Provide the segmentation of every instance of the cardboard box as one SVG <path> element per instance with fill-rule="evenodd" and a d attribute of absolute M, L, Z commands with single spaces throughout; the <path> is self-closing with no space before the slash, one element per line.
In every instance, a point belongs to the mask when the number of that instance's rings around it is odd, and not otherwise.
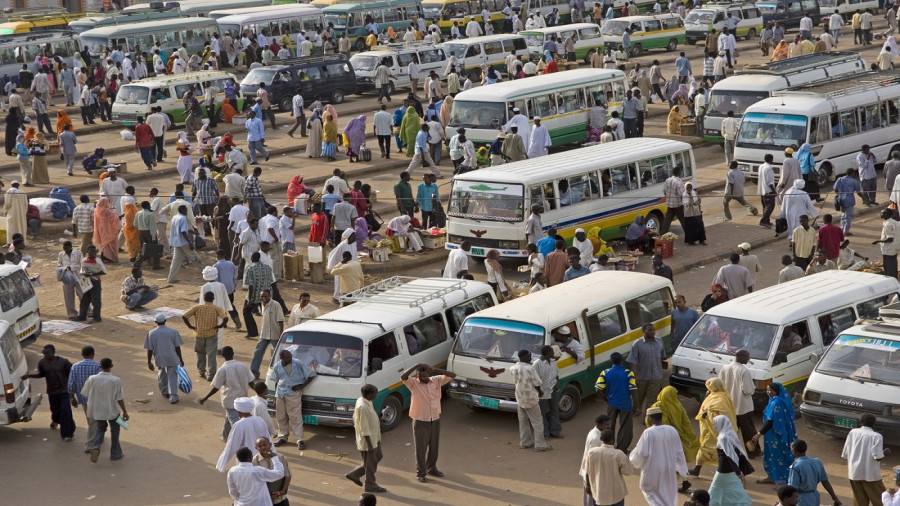
<path fill-rule="evenodd" d="M 371 250 L 371 257 L 373 261 L 378 263 L 387 262 L 389 258 L 390 249 L 386 247 L 379 247 Z"/>
<path fill-rule="evenodd" d="M 431 235 L 423 234 L 422 238 L 423 240 L 423 247 L 427 249 L 441 249 L 445 247 L 447 241 L 445 234 L 439 235 Z"/>
<path fill-rule="evenodd" d="M 117 174 L 121 175 L 127 173 L 128 169 L 127 162 L 123 161 L 115 161 L 109 160 L 108 163 L 113 165 L 117 165 L 116 170 Z"/>

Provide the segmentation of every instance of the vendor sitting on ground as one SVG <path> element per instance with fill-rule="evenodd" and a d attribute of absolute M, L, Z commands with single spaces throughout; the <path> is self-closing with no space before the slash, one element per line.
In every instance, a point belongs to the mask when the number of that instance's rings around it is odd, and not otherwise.
<path fill-rule="evenodd" d="M 126 278 L 122 284 L 121 299 L 125 304 L 127 309 L 132 310 L 138 309 L 150 302 L 158 297 L 158 293 L 157 289 L 146 285 L 142 276 L 142 270 L 136 267 L 132 269 L 132 275 Z"/>

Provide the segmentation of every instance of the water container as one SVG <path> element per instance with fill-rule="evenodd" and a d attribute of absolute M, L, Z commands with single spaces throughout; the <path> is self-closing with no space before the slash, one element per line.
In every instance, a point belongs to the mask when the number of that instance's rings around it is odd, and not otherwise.
<path fill-rule="evenodd" d="M 307 247 L 307 257 L 309 263 L 323 263 L 323 250 L 322 246 L 315 246 L 311 245 Z"/>

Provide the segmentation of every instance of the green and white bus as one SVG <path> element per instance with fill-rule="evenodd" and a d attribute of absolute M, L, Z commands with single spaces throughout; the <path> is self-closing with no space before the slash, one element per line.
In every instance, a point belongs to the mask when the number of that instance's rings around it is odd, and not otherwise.
<path fill-rule="evenodd" d="M 670 52 L 674 52 L 679 44 L 684 44 L 686 39 L 686 33 L 683 20 L 675 13 L 647 16 L 634 16 L 617 18 L 605 22 L 601 28 L 605 44 L 616 47 L 622 44 L 623 35 L 626 29 L 630 27 L 630 57 L 639 57 L 645 51 L 651 49 L 664 49 Z"/>
<path fill-rule="evenodd" d="M 365 1 L 348 0 L 342 2 L 338 2 L 323 9 L 326 25 L 332 23 L 338 35 L 345 33 L 357 51 L 363 51 L 365 47 L 365 40 L 369 33 L 368 25 L 373 22 L 377 24 L 379 33 L 390 27 L 395 31 L 408 29 L 414 18 L 422 17 L 422 6 L 420 0 L 385 0 Z"/>
<path fill-rule="evenodd" d="M 130 127 L 136 126 L 138 117 L 144 117 L 149 114 L 152 107 L 160 107 L 173 124 L 183 123 L 186 117 L 183 102 L 184 93 L 193 86 L 196 90 L 195 96 L 202 97 L 206 89 L 206 83 L 210 83 L 220 90 L 216 99 L 216 113 L 218 122 L 224 122 L 221 106 L 225 98 L 223 90 L 227 81 L 238 82 L 236 75 L 223 71 L 197 71 L 146 78 L 122 86 L 112 106 L 112 122 Z M 242 110 L 244 100 L 239 96 L 236 104 L 231 104 L 238 110 Z M 207 109 L 203 106 L 203 117 L 207 116 Z"/>
<path fill-rule="evenodd" d="M 543 51 L 543 46 L 546 41 L 560 39 L 564 41 L 574 33 L 577 37 L 575 44 L 576 59 L 587 61 L 589 53 L 593 51 L 602 51 L 604 44 L 603 37 L 600 32 L 600 27 L 594 23 L 577 23 L 522 31 L 518 34 L 524 36 L 533 59 L 539 59 Z M 565 54 L 560 56 L 565 58 Z"/>
<path fill-rule="evenodd" d="M 92 55 L 98 55 L 107 47 L 121 46 L 123 50 L 133 52 L 150 51 L 156 42 L 160 42 L 162 48 L 168 51 L 185 43 L 189 53 L 201 53 L 207 43 L 218 30 L 217 21 L 203 17 L 188 17 L 186 18 L 168 19 L 123 25 L 106 26 L 85 31 L 79 35 L 82 46 L 86 46 Z"/>
<path fill-rule="evenodd" d="M 216 20 L 222 33 L 229 33 L 233 35 L 245 33 L 249 35 L 253 33 L 263 34 L 271 40 L 277 41 L 284 46 L 285 41 L 290 48 L 296 48 L 295 38 L 301 31 L 315 33 L 316 29 L 324 27 L 322 9 L 304 4 L 291 4 L 289 5 L 275 5 L 255 12 L 225 16 Z"/>
<path fill-rule="evenodd" d="M 477 87 L 460 93 L 455 97 L 449 123 L 446 130 L 448 136 L 454 135 L 458 127 L 466 128 L 466 138 L 477 144 L 490 144 L 496 137 L 498 130 L 504 126 L 513 115 L 512 108 L 518 108 L 528 119 L 538 115 L 549 131 L 553 146 L 557 146 L 584 141 L 586 137 L 589 107 L 599 100 L 606 102 L 610 111 L 621 109 L 627 87 L 625 74 L 621 71 L 608 69 L 577 69 Z"/>
<path fill-rule="evenodd" d="M 181 0 L 178 2 L 168 2 L 167 5 L 173 4 L 171 10 L 178 10 L 183 16 L 206 17 L 211 12 L 216 10 L 263 6 L 273 4 L 272 0 Z M 155 8 L 149 3 L 135 3 L 118 12 L 123 13 L 159 11 L 159 9 Z"/>
<path fill-rule="evenodd" d="M 518 361 L 517 352 L 523 349 L 531 351 L 533 357 L 539 357 L 542 346 L 555 344 L 550 332 L 567 326 L 573 339 L 581 345 L 584 355 L 577 360 L 566 351 L 556 361 L 559 371 L 559 413 L 561 421 L 572 419 L 578 412 L 582 399 L 595 393 L 595 383 L 601 372 L 610 366 L 610 355 L 615 351 L 627 356 L 634 341 L 641 338 L 643 325 L 652 324 L 667 350 L 671 349 L 671 312 L 673 308 L 674 288 L 668 279 L 650 274 L 625 271 L 604 271 L 593 273 L 481 311 L 468 316 L 457 334 L 446 368 L 457 375 L 449 384 L 449 396 L 470 406 L 503 411 L 516 411 L 515 383 L 508 369 Z"/>

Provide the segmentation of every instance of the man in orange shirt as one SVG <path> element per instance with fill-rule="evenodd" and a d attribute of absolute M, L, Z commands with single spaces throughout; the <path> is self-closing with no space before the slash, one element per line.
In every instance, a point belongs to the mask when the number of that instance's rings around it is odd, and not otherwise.
<path fill-rule="evenodd" d="M 411 402 L 408 415 L 412 418 L 412 426 L 416 458 L 417 478 L 418 482 L 427 482 L 426 474 L 437 477 L 443 477 L 443 473 L 436 468 L 439 447 L 441 400 L 441 387 L 456 377 L 454 373 L 419 363 L 402 373 L 401 380 L 411 393 Z M 413 372 L 417 373 L 415 378 L 410 378 Z"/>

